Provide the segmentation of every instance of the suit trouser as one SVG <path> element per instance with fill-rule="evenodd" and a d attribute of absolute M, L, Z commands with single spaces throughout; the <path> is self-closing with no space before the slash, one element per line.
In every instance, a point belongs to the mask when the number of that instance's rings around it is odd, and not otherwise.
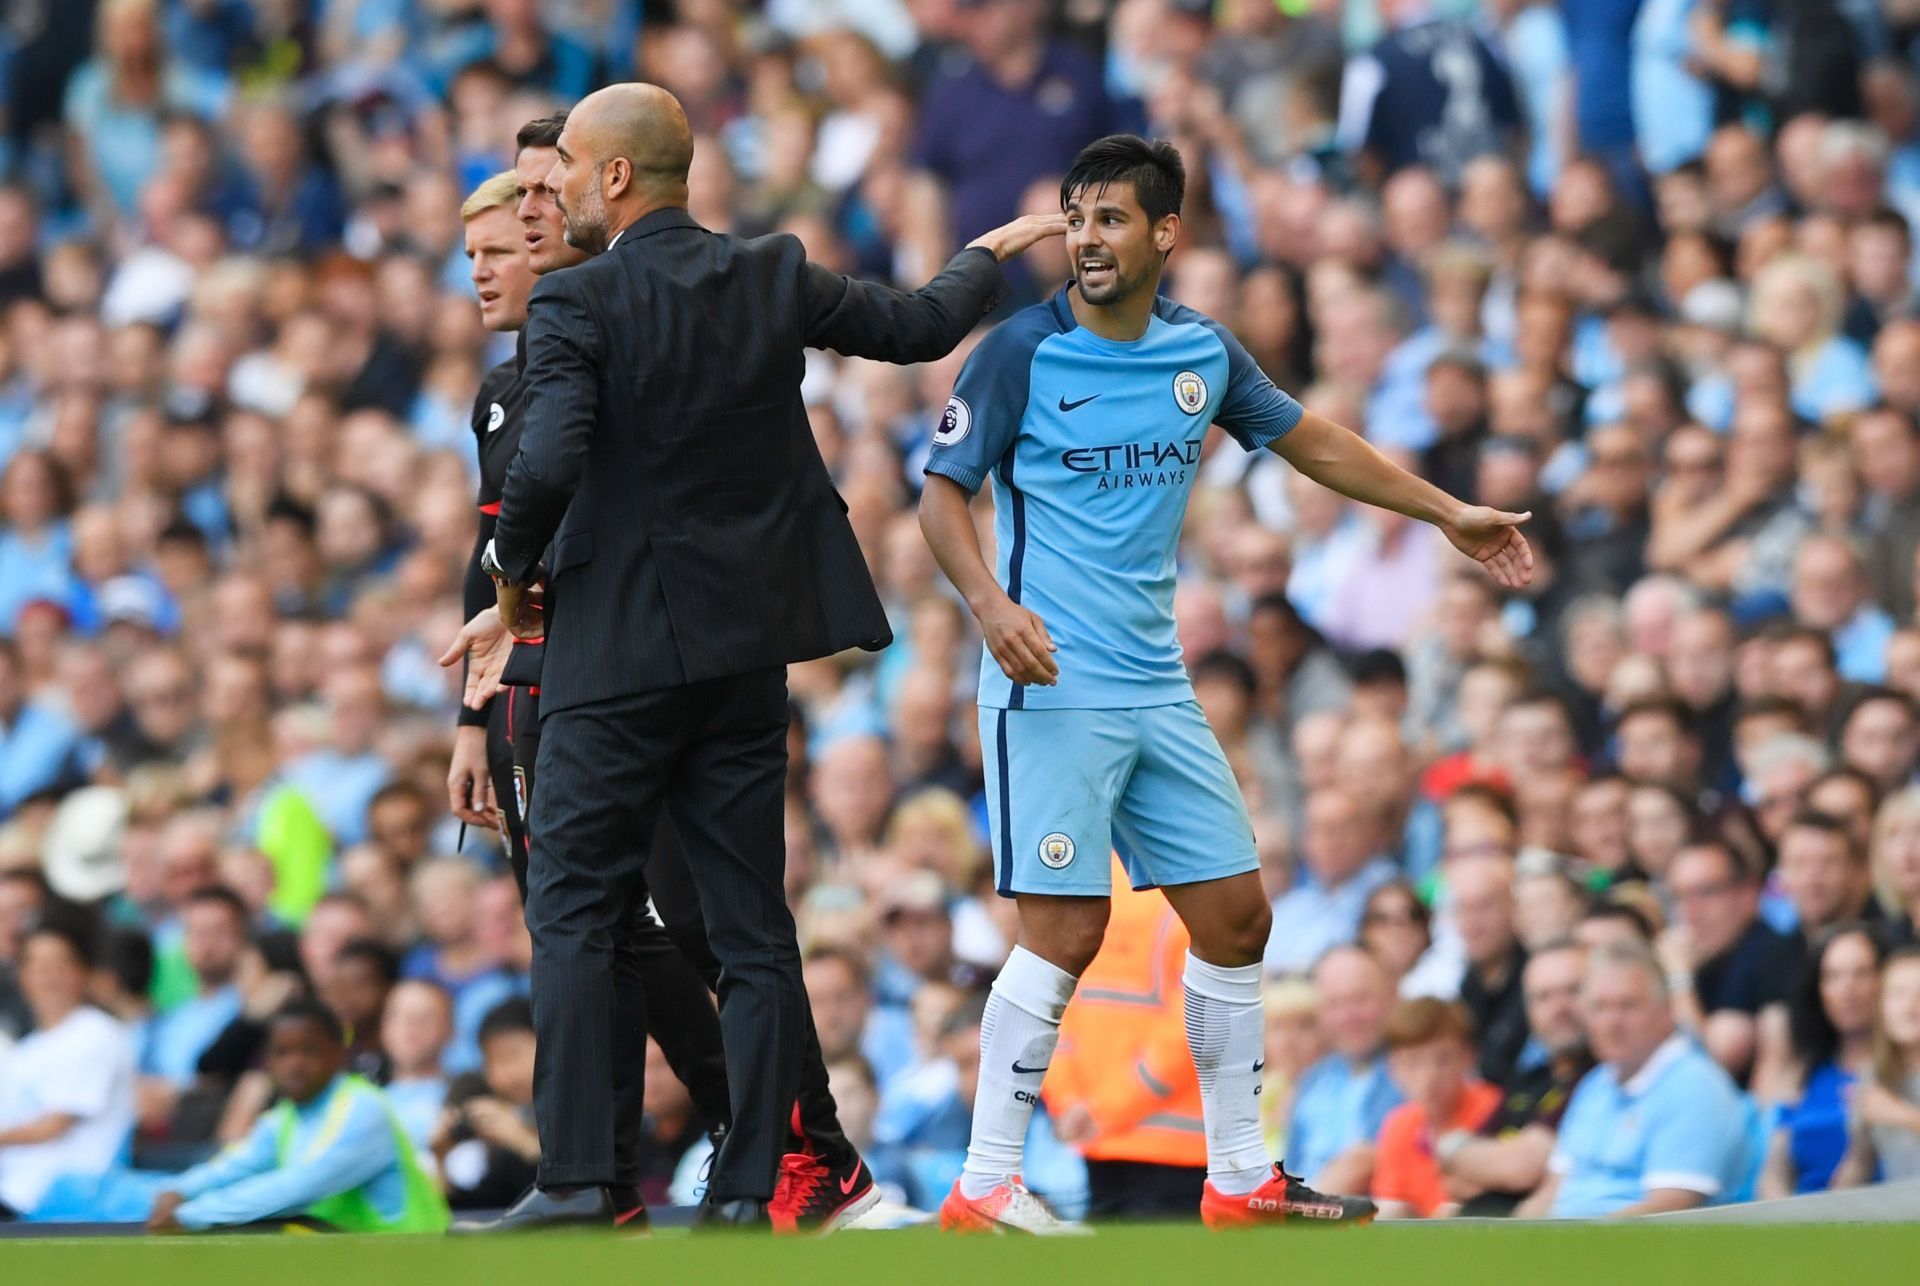
<path fill-rule="evenodd" d="M 649 918 L 635 925 L 641 981 L 647 1012 L 641 1017 L 710 1128 L 731 1125 L 731 1114 L 721 1029 L 709 997 L 718 991 L 721 969 L 709 943 L 699 897 L 677 834 L 664 807 L 647 861 L 646 887 L 660 924 Z M 502 713 L 490 727 L 489 753 L 495 788 L 508 831 L 511 863 L 525 903 L 528 844 L 521 799 L 532 799 L 540 728 L 538 690 L 509 688 L 495 708 Z M 798 1122 L 788 1142 L 788 1152 L 808 1147 L 838 1167 L 858 1155 L 840 1123 L 810 1007 L 797 1099 Z M 677 953 L 675 960 L 661 958 L 661 924 Z M 633 1146 L 624 1127 L 617 1141 L 624 1159 Z M 497 724 L 501 743 L 496 757 L 492 735 Z M 700 981 L 697 994 L 687 983 L 689 972 Z M 623 1158 L 621 1175 L 630 1173 Z"/>
<path fill-rule="evenodd" d="M 624 933 L 615 942 L 616 1023 L 626 1044 L 638 1046 L 639 1055 L 616 1066 L 615 1183 L 636 1186 L 641 1180 L 644 1103 L 645 1036 L 650 1034 L 659 1042 L 668 1064 L 687 1089 L 709 1130 L 730 1126 L 730 1105 L 721 1032 L 708 981 L 679 948 L 672 934 L 648 914 L 643 896 Z M 528 836 L 524 810 L 534 793 L 540 724 L 538 693 L 525 687 L 510 687 L 496 701 L 488 735 L 489 768 L 508 837 L 509 861 L 524 904 L 527 893 Z"/>
<path fill-rule="evenodd" d="M 788 1136 L 786 1126 L 810 1022 L 793 922 L 783 890 L 787 701 L 784 670 L 774 669 L 583 704 L 544 715 L 537 771 L 543 788 L 531 801 L 531 832 L 540 838 L 529 864 L 527 918 L 533 942 L 533 1006 L 537 1037 L 534 1104 L 542 1148 L 540 1182 L 545 1186 L 613 1183 L 616 1167 L 613 1117 L 621 1065 L 634 1054 L 624 1020 L 616 1022 L 616 950 L 645 896 L 648 853 L 663 809 L 681 839 L 715 959 L 733 1119 L 713 1170 L 708 1195 L 717 1200 L 770 1197 Z"/>
<path fill-rule="evenodd" d="M 717 993 L 722 969 L 710 946 L 698 894 L 679 836 L 663 812 L 663 819 L 654 837 L 654 848 L 648 862 L 647 879 L 654 906 L 681 954 Z M 842 1164 L 857 1155 L 857 1149 L 845 1136 L 829 1086 L 827 1071 L 809 1003 L 807 1011 L 797 1100 L 787 1150 L 797 1152 L 809 1147 L 832 1164 Z"/>

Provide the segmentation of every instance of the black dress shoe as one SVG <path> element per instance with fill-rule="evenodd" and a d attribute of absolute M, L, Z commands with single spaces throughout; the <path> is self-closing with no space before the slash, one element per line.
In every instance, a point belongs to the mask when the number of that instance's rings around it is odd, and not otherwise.
<path fill-rule="evenodd" d="M 695 1230 L 718 1230 L 771 1231 L 772 1226 L 766 1201 L 748 1198 L 715 1201 L 710 1195 L 696 1210 L 693 1226 Z"/>
<path fill-rule="evenodd" d="M 455 1222 L 449 1231 L 461 1235 L 574 1226 L 614 1227 L 618 1213 L 606 1189 L 596 1186 L 559 1190 L 531 1187 L 507 1210 L 493 1219 Z"/>

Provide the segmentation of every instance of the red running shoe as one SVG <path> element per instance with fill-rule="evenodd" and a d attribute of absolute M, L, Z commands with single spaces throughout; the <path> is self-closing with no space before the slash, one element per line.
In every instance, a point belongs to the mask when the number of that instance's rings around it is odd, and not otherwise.
<path fill-rule="evenodd" d="M 785 1153 L 768 1212 L 776 1234 L 831 1233 L 858 1218 L 880 1202 L 880 1194 L 870 1169 L 856 1152 L 845 1164 L 833 1167 L 811 1150 Z"/>

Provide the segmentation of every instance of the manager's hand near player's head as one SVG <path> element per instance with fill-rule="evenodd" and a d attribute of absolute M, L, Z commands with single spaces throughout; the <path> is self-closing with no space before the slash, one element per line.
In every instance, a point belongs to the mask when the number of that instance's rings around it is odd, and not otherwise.
<path fill-rule="evenodd" d="M 1067 229 L 1067 217 L 1062 211 L 1022 216 L 984 234 L 969 243 L 967 248 L 987 249 L 1000 263 L 1006 263 L 1041 241 L 1054 236 L 1063 236 Z"/>

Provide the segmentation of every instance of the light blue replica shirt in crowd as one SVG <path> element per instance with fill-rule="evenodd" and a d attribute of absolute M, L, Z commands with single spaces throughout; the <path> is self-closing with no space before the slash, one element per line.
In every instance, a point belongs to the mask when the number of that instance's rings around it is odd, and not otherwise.
<path fill-rule="evenodd" d="M 1302 407 L 1268 379 L 1227 329 L 1191 309 L 1158 298 L 1144 336 L 1132 342 L 1110 341 L 1079 325 L 1068 304 L 1068 286 L 1048 301 L 1023 310 L 988 335 L 965 363 L 936 434 L 927 468 L 975 493 L 990 475 L 996 479 L 997 577 L 1012 599 L 1040 615 L 1057 647 L 1058 683 L 1046 688 L 1012 684 L 989 653 L 982 658 L 979 704 L 996 709 L 1136 709 L 1193 699 L 1175 631 L 1176 548 L 1208 428 L 1217 422 L 1248 451 L 1264 448 L 1299 423 Z"/>
<path fill-rule="evenodd" d="M 1384 1056 L 1356 1063 L 1337 1053 L 1326 1056 L 1307 1070 L 1301 1081 L 1288 1125 L 1286 1162 L 1289 1170 L 1311 1181 L 1327 1164 L 1354 1145 L 1376 1140 L 1388 1114 L 1403 1101 L 1401 1093 L 1389 1077 Z"/>
<path fill-rule="evenodd" d="M 1759 1163 L 1754 1108 L 1720 1066 L 1685 1035 L 1676 1032 L 1623 1084 L 1611 1064 L 1599 1064 L 1578 1084 L 1562 1122 L 1550 1169 L 1560 1180 L 1551 1215 L 1559 1219 L 1608 1216 L 1662 1188 L 1698 1192 L 1709 1205 L 1748 1198 Z"/>
<path fill-rule="evenodd" d="M 1375 858 L 1338 886 L 1327 888 L 1304 875 L 1300 883 L 1273 901 L 1272 926 L 1264 962 L 1267 973 L 1280 974 L 1309 971 L 1329 948 L 1356 940 L 1367 898 L 1378 888 L 1401 874 L 1394 864 L 1384 858 Z"/>
<path fill-rule="evenodd" d="M 236 1226 L 300 1212 L 324 1199 L 365 1186 L 368 1200 L 383 1217 L 399 1219 L 406 1204 L 406 1186 L 390 1108 L 383 1094 L 369 1086 L 355 1087 L 345 1075 L 336 1077 L 310 1104 L 297 1105 L 288 1162 L 282 1164 L 278 1141 L 279 1113 L 263 1113 L 248 1134 L 212 1160 L 185 1172 L 165 1186 L 188 1199 L 176 1213 L 181 1226 L 191 1229 Z"/>

